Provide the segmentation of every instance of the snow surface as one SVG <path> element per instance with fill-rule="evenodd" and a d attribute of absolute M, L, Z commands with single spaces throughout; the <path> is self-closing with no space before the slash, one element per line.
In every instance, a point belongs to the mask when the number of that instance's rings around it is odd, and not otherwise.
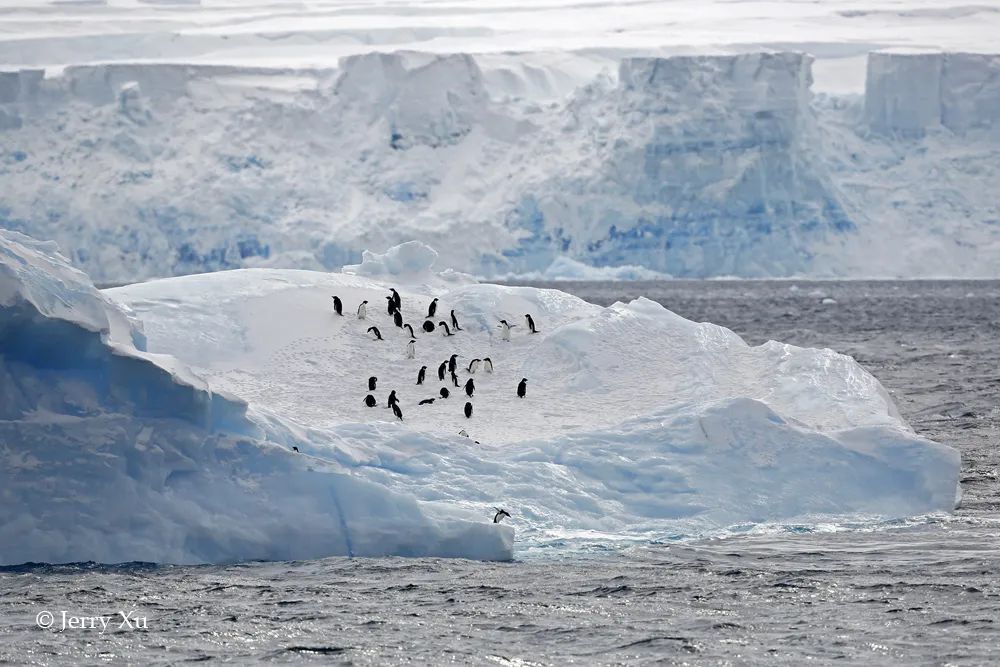
<path fill-rule="evenodd" d="M 484 507 L 499 505 L 511 512 L 520 552 L 551 547 L 719 534 L 735 525 L 766 522 L 821 522 L 898 517 L 952 509 L 957 501 L 959 458 L 956 451 L 916 436 L 902 420 L 880 383 L 850 358 L 827 350 L 804 349 L 773 342 L 753 348 L 722 326 L 688 321 L 645 299 L 601 308 L 559 291 L 452 281 L 438 272 L 436 252 L 412 242 L 340 274 L 292 270 L 248 269 L 166 279 L 107 290 L 105 294 L 141 316 L 150 349 L 191 365 L 214 387 L 247 400 L 249 418 L 263 430 L 287 432 L 311 458 L 335 462 L 360 479 L 415 496 L 428 514 L 481 515 Z M 393 326 L 385 307 L 390 285 L 400 290 L 404 316 L 417 330 L 416 359 L 404 356 L 408 335 Z M 437 379 L 438 364 L 457 353 L 460 383 L 474 378 L 473 416 L 463 417 L 464 390 Z M 439 298 L 437 321 L 454 309 L 463 329 L 451 338 L 419 329 L 432 297 Z M 398 422 L 384 405 L 391 389 L 399 396 L 404 421 Z M 495 373 L 466 371 L 471 359 L 491 357 Z M 362 405 L 370 375 L 378 377 L 375 409 Z M 510 343 L 501 340 L 498 317 L 516 324 Z M 360 322 L 353 313 L 362 299 L 369 301 L 368 319 Z M 436 396 L 447 385 L 452 396 L 421 407 L 418 401 Z M 526 333 L 523 314 L 532 313 L 540 333 Z M 344 317 L 332 313 L 332 295 L 344 300 Z M 528 378 L 527 397 L 518 399 L 515 388 L 522 377 Z M 378 325 L 385 340 L 376 342 L 365 330 Z M 427 382 L 415 385 L 419 367 L 427 365 Z"/>
<path fill-rule="evenodd" d="M 333 270 L 412 238 L 436 247 L 455 270 L 482 276 L 543 275 L 551 268 L 586 274 L 579 264 L 625 278 L 646 271 L 677 276 L 994 277 L 1000 262 L 1000 209 L 993 194 L 1000 185 L 999 62 L 994 37 L 1000 30 L 1000 6 L 919 0 L 902 2 L 673 2 L 391 3 L 357 2 L 152 4 L 127 0 L 58 4 L 13 0 L 0 6 L 0 226 L 55 240 L 77 266 L 102 283 L 243 267 Z"/>
<path fill-rule="evenodd" d="M 288 433 L 247 419 L 247 402 L 209 385 L 175 357 L 141 351 L 144 341 L 137 323 L 93 287 L 87 277 L 69 266 L 50 243 L 40 243 L 18 233 L 0 232 L 0 563 L 93 561 L 218 562 L 247 559 L 295 559 L 339 555 L 415 555 L 505 559 L 512 557 L 513 529 L 489 523 L 484 510 L 476 521 L 426 511 L 412 496 L 364 479 L 332 461 L 291 452 L 297 440 Z"/>

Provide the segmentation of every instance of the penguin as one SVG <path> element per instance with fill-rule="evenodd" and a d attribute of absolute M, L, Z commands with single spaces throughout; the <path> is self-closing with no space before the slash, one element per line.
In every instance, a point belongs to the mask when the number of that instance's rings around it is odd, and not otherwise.
<path fill-rule="evenodd" d="M 438 299 L 434 298 L 430 304 L 428 308 L 427 317 L 428 319 L 434 317 L 437 309 L 437 305 Z"/>
<path fill-rule="evenodd" d="M 294 452 L 299 453 L 299 450 L 297 446 L 293 446 L 292 448 Z"/>
<path fill-rule="evenodd" d="M 519 398 L 524 398 L 526 394 L 526 387 L 527 379 L 523 377 L 517 387 L 517 394 Z"/>
<path fill-rule="evenodd" d="M 446 337 L 450 336 L 454 336 L 455 334 L 451 332 L 446 322 L 442 321 L 438 324 L 443 330 L 443 335 Z"/>
<path fill-rule="evenodd" d="M 458 378 L 456 374 L 457 373 L 451 372 L 451 378 L 454 384 L 454 387 L 459 388 L 460 386 Z"/>
<path fill-rule="evenodd" d="M 433 404 L 436 399 L 434 398 L 429 398 L 431 399 L 427 399 L 421 400 L 418 404 L 418 405 L 422 405 Z"/>
<path fill-rule="evenodd" d="M 493 365 L 491 359 L 487 356 L 483 361 L 484 370 L 488 373 L 493 374 Z"/>
<path fill-rule="evenodd" d="M 506 320 L 500 320 L 501 324 L 499 326 L 502 330 L 502 340 L 509 342 L 510 340 L 510 333 L 511 325 L 508 324 Z"/>
<path fill-rule="evenodd" d="M 434 323 L 430 320 L 426 320 L 422 326 L 423 331 L 430 333 L 434 331 L 435 327 Z"/>
<path fill-rule="evenodd" d="M 446 359 L 439 367 L 438 372 L 439 380 L 443 381 L 447 368 L 448 363 Z"/>
<path fill-rule="evenodd" d="M 448 368 L 449 372 L 454 373 L 457 366 L 456 361 L 458 354 L 452 354 L 448 361 Z"/>
<path fill-rule="evenodd" d="M 416 385 L 422 385 L 424 381 L 427 368 L 426 366 L 422 366 L 418 372 L 417 380 Z"/>
<path fill-rule="evenodd" d="M 509 518 L 511 516 L 508 512 L 503 509 L 494 507 L 496 513 L 494 517 L 493 522 L 499 524 L 505 516 Z"/>
<path fill-rule="evenodd" d="M 408 323 L 407 323 L 403 325 L 403 328 L 407 330 L 409 334 L 411 339 L 415 339 L 415 335 L 412 326 Z"/>
<path fill-rule="evenodd" d="M 471 418 L 473 410 L 472 402 L 466 402 L 464 408 L 464 412 L 466 419 Z"/>
<path fill-rule="evenodd" d="M 415 340 L 411 339 L 408 343 L 406 349 L 406 357 L 409 359 L 415 359 Z"/>
<path fill-rule="evenodd" d="M 403 415 L 401 409 L 397 403 L 392 403 L 392 410 L 397 419 L 401 421 L 403 420 Z"/>
<path fill-rule="evenodd" d="M 401 299 L 399 294 L 395 288 L 390 288 L 392 295 L 392 299 L 395 305 L 395 309 L 398 311 L 401 311 Z"/>
<path fill-rule="evenodd" d="M 470 374 L 474 374 L 478 370 L 481 360 L 479 359 L 473 359 L 468 366 L 467 370 Z"/>
<path fill-rule="evenodd" d="M 392 313 L 394 325 L 398 328 L 403 328 L 403 319 L 401 314 L 397 309 Z"/>
<path fill-rule="evenodd" d="M 334 310 L 337 315 L 343 316 L 343 311 L 342 313 L 343 305 L 341 299 L 337 296 L 332 296 L 334 304 Z"/>
<path fill-rule="evenodd" d="M 376 388 L 377 381 L 377 377 L 373 376 L 371 376 L 368 380 L 368 389 L 373 392 Z"/>
<path fill-rule="evenodd" d="M 398 399 L 396 395 L 396 391 L 392 390 L 387 400 L 387 407 L 391 407 L 398 403 Z"/>
<path fill-rule="evenodd" d="M 469 378 L 464 387 L 466 393 L 468 397 L 472 397 L 475 389 L 474 382 L 473 378 Z"/>
<path fill-rule="evenodd" d="M 362 320 L 366 319 L 367 312 L 367 308 L 366 308 L 368 301 L 364 300 L 359 306 L 357 311 L 357 315 L 358 319 Z"/>
<path fill-rule="evenodd" d="M 444 387 L 443 386 L 440 390 L 440 397 L 446 399 L 449 397 L 450 393 L 448 389 Z"/>
<path fill-rule="evenodd" d="M 372 326 L 368 328 L 367 333 L 371 333 L 375 336 L 375 340 L 383 340 L 379 330 L 376 326 Z"/>
<path fill-rule="evenodd" d="M 452 327 L 455 331 L 460 331 L 464 330 L 460 327 L 454 310 L 453 309 L 450 311 L 450 315 Z"/>
<path fill-rule="evenodd" d="M 367 407 L 371 408 L 377 406 L 377 401 L 373 395 L 370 394 L 365 397 L 364 402 Z"/>
<path fill-rule="evenodd" d="M 530 314 L 525 314 L 525 319 L 526 325 L 532 334 L 538 333 L 534 323 L 533 319 Z"/>
<path fill-rule="evenodd" d="M 387 314 L 392 317 L 396 311 L 395 303 L 391 295 L 385 297 L 387 300 Z"/>

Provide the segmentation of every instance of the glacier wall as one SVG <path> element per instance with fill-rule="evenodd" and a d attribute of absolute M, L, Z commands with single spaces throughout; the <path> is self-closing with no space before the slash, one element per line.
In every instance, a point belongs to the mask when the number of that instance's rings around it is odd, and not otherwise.
<path fill-rule="evenodd" d="M 1000 55 L 960 53 L 874 53 L 869 56 L 866 84 L 865 105 L 865 121 L 876 130 L 890 133 L 921 134 L 927 130 L 940 127 L 961 133 L 977 128 L 988 128 L 1000 124 Z"/>
<path fill-rule="evenodd" d="M 418 238 L 440 249 L 454 268 L 481 275 L 547 274 L 566 266 L 628 267 L 677 276 L 993 276 L 1000 256 L 1000 207 L 982 195 L 998 185 L 997 55 L 872 53 L 864 98 L 812 94 L 812 57 L 797 53 L 754 53 L 720 56 L 628 57 L 569 93 L 555 94 L 545 71 L 488 57 L 401 52 L 346 57 L 335 70 L 124 63 L 67 67 L 59 72 L 29 69 L 0 73 L 0 226 L 55 240 L 75 264 L 103 283 L 244 267 L 334 269 L 360 260 L 361 252 Z M 942 162 L 956 178 L 939 178 Z"/>

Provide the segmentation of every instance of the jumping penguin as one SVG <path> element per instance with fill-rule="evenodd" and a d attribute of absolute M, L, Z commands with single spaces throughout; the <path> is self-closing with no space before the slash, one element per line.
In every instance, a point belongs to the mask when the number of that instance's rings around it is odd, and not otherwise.
<path fill-rule="evenodd" d="M 334 309 L 336 314 L 342 316 L 343 305 L 341 299 L 337 296 L 332 296 L 334 304 Z"/>
<path fill-rule="evenodd" d="M 494 517 L 493 522 L 499 524 L 505 516 L 509 518 L 511 516 L 508 512 L 503 509 L 494 507 L 496 513 Z"/>
<path fill-rule="evenodd" d="M 523 377 L 517 387 L 517 394 L 519 398 L 524 398 L 526 394 L 526 387 L 527 379 Z"/>
<path fill-rule="evenodd" d="M 376 340 L 383 340 L 379 330 L 376 326 L 372 326 L 368 328 L 367 332 L 373 334 Z"/>
<path fill-rule="evenodd" d="M 424 381 L 427 368 L 426 366 L 422 366 L 418 372 L 417 380 L 416 385 L 422 385 Z"/>
<path fill-rule="evenodd" d="M 450 312 L 450 316 L 452 324 L 452 328 L 456 331 L 462 331 L 462 328 L 460 327 L 454 310 L 452 309 Z"/>
<path fill-rule="evenodd" d="M 427 314 L 427 318 L 433 318 L 436 312 L 438 299 L 435 297 L 429 305 Z"/>
<path fill-rule="evenodd" d="M 533 319 L 530 314 L 525 314 L 525 319 L 526 325 L 532 334 L 538 333 L 534 323 Z"/>
<path fill-rule="evenodd" d="M 364 300 L 359 306 L 357 311 L 357 315 L 358 319 L 362 320 L 366 319 L 367 312 L 367 308 L 366 308 L 368 301 Z"/>
<path fill-rule="evenodd" d="M 406 357 L 409 359 L 415 359 L 415 340 L 411 339 L 408 343 L 406 349 Z"/>

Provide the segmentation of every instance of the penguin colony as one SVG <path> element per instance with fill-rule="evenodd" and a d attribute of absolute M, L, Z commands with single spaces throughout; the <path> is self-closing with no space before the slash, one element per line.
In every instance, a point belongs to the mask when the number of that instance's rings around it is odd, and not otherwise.
<path fill-rule="evenodd" d="M 472 376 L 480 371 L 493 374 L 493 363 L 489 357 L 471 359 L 463 370 L 470 376 L 462 385 L 456 372 L 460 369 L 457 362 L 459 355 L 453 354 L 438 365 L 437 376 L 440 382 L 450 382 L 454 388 L 464 389 L 467 399 L 462 410 L 466 419 L 473 419 L 473 399 L 476 387 Z M 387 314 L 395 328 L 401 329 L 406 338 L 405 355 L 406 359 L 416 359 L 417 338 L 412 325 L 404 322 L 402 299 L 395 288 L 390 288 L 390 294 L 385 297 Z M 437 312 L 439 298 L 434 298 L 430 303 L 420 328 L 426 334 L 439 330 L 444 338 L 452 337 L 465 330 L 461 327 L 455 310 L 451 309 L 449 315 L 450 323 L 443 320 L 433 321 Z M 401 422 L 404 417 L 397 392 L 394 388 L 388 395 L 386 406 Z M 379 404 L 372 392 L 376 392 L 377 378 L 371 375 L 367 382 L 368 394 L 363 398 L 365 407 L 374 408 Z M 451 396 L 448 387 L 441 387 L 438 396 L 422 399 L 415 403 L 417 407 L 434 404 L 435 400 L 445 400 Z M 498 326 L 503 341 L 511 342 L 511 331 L 516 325 L 500 318 Z M 524 321 L 529 335 L 540 333 L 531 314 L 524 314 Z M 374 342 L 386 341 L 378 327 L 373 325 L 365 330 Z M 368 320 L 368 300 L 360 302 L 357 311 L 357 320 Z M 522 399 L 526 397 L 527 378 L 522 378 L 515 391 L 517 396 Z M 424 365 L 418 371 L 416 385 L 423 386 L 427 377 L 428 366 Z M 343 317 L 343 303 L 339 296 L 332 296 L 335 314 Z M 504 510 L 495 507 L 494 523 L 499 523 L 502 518 L 511 516 Z M 459 434 L 469 437 L 464 429 Z"/>

